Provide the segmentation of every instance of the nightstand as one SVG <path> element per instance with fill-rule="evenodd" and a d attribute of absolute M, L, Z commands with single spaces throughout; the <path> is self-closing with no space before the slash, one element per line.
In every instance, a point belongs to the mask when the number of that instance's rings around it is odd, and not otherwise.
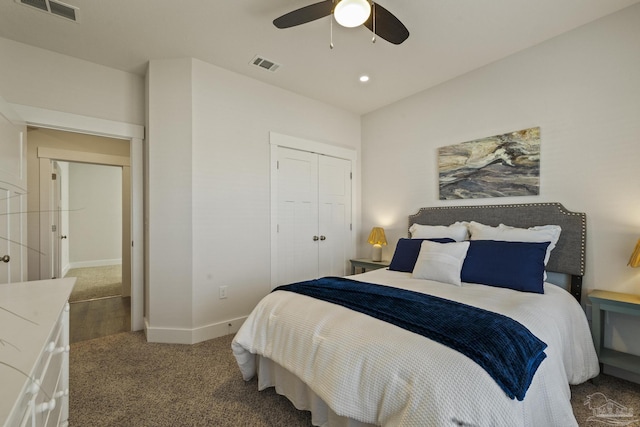
<path fill-rule="evenodd" d="M 592 303 L 592 335 L 601 366 L 603 364 L 620 368 L 632 372 L 640 374 L 640 356 L 630 354 L 610 349 L 604 347 L 604 312 L 613 312 L 631 315 L 640 316 L 640 296 L 629 294 L 598 290 L 593 290 L 588 296 Z"/>
<path fill-rule="evenodd" d="M 373 270 L 383 268 L 387 268 L 391 262 L 387 261 L 374 261 L 370 259 L 350 259 L 351 267 L 351 275 L 355 274 L 356 268 L 361 268 L 363 273 L 367 270 Z"/>

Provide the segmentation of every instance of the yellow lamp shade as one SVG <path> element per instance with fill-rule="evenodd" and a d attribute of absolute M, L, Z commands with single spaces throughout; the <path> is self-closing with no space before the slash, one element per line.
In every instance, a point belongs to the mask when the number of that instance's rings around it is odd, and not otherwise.
<path fill-rule="evenodd" d="M 386 237 L 385 236 L 384 229 L 380 227 L 374 227 L 371 231 L 371 232 L 368 238 L 368 243 L 374 245 L 387 245 Z"/>
<path fill-rule="evenodd" d="M 387 243 L 385 235 L 383 228 L 379 227 L 374 227 L 371 231 L 368 239 L 368 243 L 373 245 L 372 254 L 372 261 L 381 261 L 382 251 L 382 245 L 386 245 Z"/>
<path fill-rule="evenodd" d="M 640 266 L 640 239 L 639 239 L 631 256 L 629 260 L 628 265 L 635 268 L 636 267 Z"/>

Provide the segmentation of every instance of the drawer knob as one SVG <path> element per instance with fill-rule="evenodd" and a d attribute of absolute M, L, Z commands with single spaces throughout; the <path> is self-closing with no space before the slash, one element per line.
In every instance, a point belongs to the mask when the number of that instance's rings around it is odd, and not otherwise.
<path fill-rule="evenodd" d="M 69 390 L 68 388 L 64 390 L 61 390 L 55 393 L 53 397 L 57 399 L 58 398 L 66 396 L 70 395 L 69 394 Z"/>
<path fill-rule="evenodd" d="M 27 390 L 27 393 L 33 395 L 38 393 L 40 389 L 40 380 L 34 380 L 29 386 Z"/>
<path fill-rule="evenodd" d="M 45 402 L 41 403 L 35 407 L 36 412 L 41 413 L 41 412 L 52 411 L 56 406 L 56 400 L 52 398 L 49 402 Z"/>
<path fill-rule="evenodd" d="M 68 353 L 70 350 L 70 346 L 68 345 L 66 346 L 61 346 L 56 348 L 51 352 L 54 354 L 64 353 Z"/>

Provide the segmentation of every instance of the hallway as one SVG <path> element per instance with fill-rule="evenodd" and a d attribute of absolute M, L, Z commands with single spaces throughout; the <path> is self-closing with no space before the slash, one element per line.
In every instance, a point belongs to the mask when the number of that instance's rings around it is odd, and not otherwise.
<path fill-rule="evenodd" d="M 78 342 L 106 336 L 123 332 L 127 332 L 131 330 L 130 310 L 131 308 L 131 297 L 126 297 L 117 296 L 80 302 L 70 303 L 70 343 Z"/>

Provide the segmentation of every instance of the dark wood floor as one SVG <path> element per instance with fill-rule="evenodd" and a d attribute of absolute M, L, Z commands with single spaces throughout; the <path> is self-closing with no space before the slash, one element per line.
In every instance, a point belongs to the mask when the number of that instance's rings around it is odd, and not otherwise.
<path fill-rule="evenodd" d="M 70 332 L 70 342 L 72 343 L 101 337 L 131 330 L 130 311 L 131 297 L 112 297 L 73 303 L 70 304 L 70 316 L 69 320 Z"/>

